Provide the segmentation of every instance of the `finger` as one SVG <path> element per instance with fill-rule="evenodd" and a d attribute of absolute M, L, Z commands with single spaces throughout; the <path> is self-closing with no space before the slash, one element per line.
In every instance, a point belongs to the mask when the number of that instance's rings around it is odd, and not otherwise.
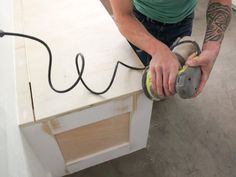
<path fill-rule="evenodd" d="M 162 73 L 162 69 L 159 67 L 157 67 L 155 71 L 156 75 L 156 82 L 157 94 L 162 97 L 163 95 L 164 97 L 163 87 L 163 83 L 162 85 L 163 82 L 162 75 L 163 77 Z"/>
<path fill-rule="evenodd" d="M 151 76 L 152 88 L 155 93 L 157 93 L 156 80 L 156 75 L 155 68 L 150 68 L 151 74 Z"/>
<path fill-rule="evenodd" d="M 198 88 L 196 93 L 195 93 L 194 97 L 198 96 L 202 91 L 208 79 L 208 76 L 204 73 L 203 72 L 201 79 L 201 81 Z"/>
<path fill-rule="evenodd" d="M 164 74 L 163 72 L 163 84 L 164 92 L 166 96 L 171 96 L 172 95 L 170 91 L 169 90 L 169 83 L 168 85 L 169 79 L 169 72 L 165 72 Z"/>
<path fill-rule="evenodd" d="M 203 61 L 201 57 L 196 56 L 192 58 L 187 60 L 186 64 L 193 67 L 200 66 L 203 64 Z"/>
<path fill-rule="evenodd" d="M 188 58 L 188 60 L 190 60 L 196 57 L 197 56 L 197 52 L 195 52 L 191 54 Z"/>
<path fill-rule="evenodd" d="M 176 80 L 177 72 L 171 72 L 169 76 L 169 80 L 168 85 L 169 83 L 169 89 L 172 95 L 174 95 L 176 93 L 175 86 L 176 82 L 175 84 Z"/>

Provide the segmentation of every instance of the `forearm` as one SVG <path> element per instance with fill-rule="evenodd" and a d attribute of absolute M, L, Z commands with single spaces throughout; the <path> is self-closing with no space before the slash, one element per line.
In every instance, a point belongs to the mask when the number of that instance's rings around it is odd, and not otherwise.
<path fill-rule="evenodd" d="M 216 58 L 219 52 L 220 48 L 220 46 L 224 37 L 224 34 L 229 24 L 231 17 L 231 0 L 210 0 L 208 6 L 206 15 L 207 23 L 207 27 L 203 45 L 203 51 L 206 50 L 212 51 L 213 57 L 214 58 Z"/>
<path fill-rule="evenodd" d="M 121 33 L 131 42 L 138 47 L 142 49 L 151 55 L 154 55 L 164 44 L 159 41 L 150 34 L 145 28 L 136 18 L 134 15 L 128 15 L 125 17 L 123 17 L 119 19 L 117 19 L 117 24 Z"/>
<path fill-rule="evenodd" d="M 116 22 L 121 33 L 132 43 L 141 49 L 153 56 L 157 51 L 159 49 L 166 46 L 162 43 L 153 37 L 138 20 L 134 15 L 133 12 L 133 0 L 110 0 Z"/>

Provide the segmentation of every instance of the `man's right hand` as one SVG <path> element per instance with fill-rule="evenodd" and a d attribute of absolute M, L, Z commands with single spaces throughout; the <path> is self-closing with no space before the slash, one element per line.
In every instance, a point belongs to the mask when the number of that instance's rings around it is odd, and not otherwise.
<path fill-rule="evenodd" d="M 152 82 L 152 87 L 154 91 L 158 96 L 162 97 L 167 96 L 171 96 L 175 94 L 175 87 L 176 77 L 178 73 L 180 67 L 180 63 L 178 61 L 176 57 L 170 50 L 167 46 L 163 44 L 164 45 L 159 45 L 159 47 L 156 53 L 152 54 L 152 59 L 149 67 L 151 72 Z"/>

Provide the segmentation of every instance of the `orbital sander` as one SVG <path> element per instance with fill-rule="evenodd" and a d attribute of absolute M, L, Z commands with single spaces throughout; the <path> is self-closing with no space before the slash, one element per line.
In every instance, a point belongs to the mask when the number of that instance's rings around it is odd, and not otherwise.
<path fill-rule="evenodd" d="M 176 40 L 170 48 L 178 60 L 181 66 L 181 68 L 178 73 L 176 79 L 175 89 L 177 94 L 182 98 L 185 99 L 192 98 L 195 94 L 196 93 L 201 80 L 201 71 L 200 67 L 191 67 L 185 64 L 190 55 L 194 54 L 195 53 L 197 57 L 201 52 L 200 48 L 198 44 L 192 37 L 186 36 L 187 37 L 180 38 Z M 145 94 L 149 99 L 154 100 L 159 100 L 164 98 L 156 94 L 152 88 L 152 80 L 151 73 L 149 69 L 149 67 L 147 67 L 144 72 L 142 79 L 142 86 Z"/>

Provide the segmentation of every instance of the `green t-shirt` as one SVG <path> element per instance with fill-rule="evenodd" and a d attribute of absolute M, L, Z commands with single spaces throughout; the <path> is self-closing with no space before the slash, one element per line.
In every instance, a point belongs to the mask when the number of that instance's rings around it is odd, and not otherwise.
<path fill-rule="evenodd" d="M 135 8 L 143 14 L 151 19 L 159 21 L 163 23 L 176 23 L 182 20 L 193 12 L 195 7 L 197 3 L 197 0 L 133 0 Z"/>

